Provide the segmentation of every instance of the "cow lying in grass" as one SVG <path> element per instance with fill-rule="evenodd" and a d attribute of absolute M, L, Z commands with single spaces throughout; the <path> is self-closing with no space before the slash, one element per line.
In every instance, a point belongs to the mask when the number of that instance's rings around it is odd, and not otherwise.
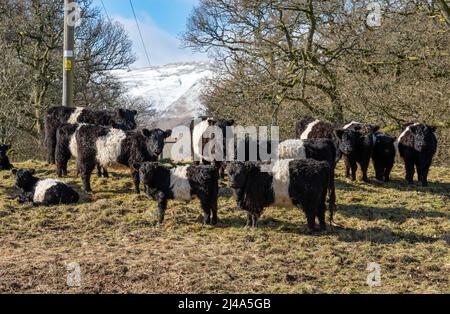
<path fill-rule="evenodd" d="M 156 161 L 163 150 L 165 139 L 171 136 L 171 130 L 164 131 L 159 129 L 136 131 L 125 131 L 118 129 L 93 125 L 80 125 L 72 136 L 69 146 L 70 154 L 76 157 L 77 161 L 77 171 L 82 175 L 84 191 L 91 192 L 90 178 L 93 171 L 98 164 L 105 169 L 112 165 L 119 164 L 130 168 L 134 183 L 136 193 L 140 194 L 139 183 L 139 174 L 138 169 L 132 168 L 135 163 L 150 161 Z M 68 154 L 58 154 L 63 159 L 56 162 L 59 166 L 66 167 Z M 58 173 L 62 170 L 58 168 Z"/>
<path fill-rule="evenodd" d="M 48 179 L 40 180 L 34 176 L 35 172 L 33 169 L 27 170 L 19 170 L 13 169 L 12 172 L 16 177 L 16 186 L 22 190 L 22 192 L 19 196 L 19 202 L 21 203 L 32 202 L 35 206 L 43 205 L 45 206 L 63 204 L 71 204 L 79 202 L 79 194 L 64 183 L 53 179 Z"/>
<path fill-rule="evenodd" d="M 434 156 L 437 150 L 437 146 L 438 144 L 436 134 L 435 136 L 436 127 L 423 124 L 416 123 L 407 127 L 400 136 L 397 141 L 397 145 L 400 155 L 404 160 L 406 172 L 406 181 L 410 184 L 414 184 L 414 176 L 415 168 L 417 169 L 418 179 L 424 187 L 428 186 L 428 173 Z"/>
<path fill-rule="evenodd" d="M 271 172 L 265 172 L 263 168 L 268 166 L 258 162 L 232 162 L 228 165 L 229 185 L 234 190 L 237 201 L 239 207 L 247 212 L 247 226 L 256 227 L 258 219 L 265 208 L 270 206 L 289 207 L 297 207 L 303 209 L 307 217 L 309 229 L 312 231 L 316 231 L 316 217 L 318 217 L 321 230 L 326 230 L 326 224 L 325 217 L 327 192 L 330 180 L 330 168 L 328 163 L 309 159 L 304 160 L 280 160 L 276 161 Z M 330 223 L 332 220 L 332 212 L 330 218 Z"/>
<path fill-rule="evenodd" d="M 7 152 L 10 150 L 11 146 L 9 145 L 0 145 L 0 170 L 11 170 L 13 167 L 10 162 L 8 155 L 7 157 Z"/>
<path fill-rule="evenodd" d="M 82 123 L 113 127 L 125 130 L 134 130 L 136 127 L 135 116 L 137 115 L 137 111 L 124 109 L 110 110 L 94 110 L 86 108 L 76 107 L 78 108 L 66 107 L 52 107 L 47 110 L 45 117 L 45 129 L 44 140 L 47 151 L 47 159 L 50 164 L 55 164 L 56 137 L 58 128 L 63 124 L 67 123 L 71 124 Z"/>
<path fill-rule="evenodd" d="M 184 166 L 180 166 L 170 169 L 153 162 L 135 164 L 133 168 L 138 169 L 141 181 L 144 185 L 146 193 L 148 197 L 158 202 L 159 216 L 159 223 L 163 223 L 168 200 L 176 200 L 191 201 L 194 195 L 199 198 L 204 213 L 203 220 L 204 224 L 210 224 L 215 225 L 218 221 L 217 211 L 218 211 L 217 203 L 218 195 L 218 176 L 217 169 L 213 166 L 204 165 Z"/>

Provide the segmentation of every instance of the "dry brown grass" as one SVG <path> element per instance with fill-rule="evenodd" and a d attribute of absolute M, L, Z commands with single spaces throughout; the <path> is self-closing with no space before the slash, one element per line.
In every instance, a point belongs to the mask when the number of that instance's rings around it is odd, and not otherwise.
<path fill-rule="evenodd" d="M 308 235 L 304 216 L 300 211 L 272 208 L 266 211 L 257 230 L 245 229 L 245 213 L 230 210 L 235 204 L 228 189 L 222 188 L 219 203 L 220 224 L 216 227 L 202 226 L 199 222 L 201 213 L 197 201 L 187 204 L 170 201 L 164 226 L 156 226 L 156 204 L 145 197 L 132 194 L 132 183 L 126 172 L 116 172 L 110 180 L 93 178 L 94 195 L 82 195 L 82 203 L 76 206 L 35 207 L 20 205 L 9 197 L 17 192 L 13 188 L 13 176 L 6 172 L 0 173 L 0 292 L 89 293 L 123 292 L 152 293 L 347 293 L 450 293 L 450 173 L 448 168 L 433 168 L 431 172 L 431 187 L 406 187 L 402 180 L 403 171 L 399 165 L 395 170 L 393 182 L 386 185 L 373 182 L 369 184 L 353 183 L 342 177 L 338 176 L 338 210 L 336 221 L 341 225 L 332 232 L 316 235 Z M 67 271 L 65 265 L 72 262 L 80 263 L 82 272 L 82 287 L 72 289 L 66 285 Z M 382 287 L 371 288 L 366 284 L 367 264 L 371 262 L 379 263 L 382 268 Z M 39 177 L 55 176 L 53 168 L 39 162 L 26 162 L 15 166 L 37 168 Z M 66 181 L 77 186 L 81 183 L 79 179 L 70 176 Z"/>

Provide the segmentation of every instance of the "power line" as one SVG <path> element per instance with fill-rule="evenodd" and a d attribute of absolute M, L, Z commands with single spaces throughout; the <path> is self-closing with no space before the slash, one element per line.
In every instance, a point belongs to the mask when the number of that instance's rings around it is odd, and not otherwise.
<path fill-rule="evenodd" d="M 143 46 L 144 50 L 149 66 L 151 66 L 151 64 L 148 52 L 146 48 L 145 42 L 144 42 L 142 34 L 137 18 L 132 1 L 133 0 L 129 0 L 129 1 L 132 11 L 136 24 L 141 41 Z"/>
<path fill-rule="evenodd" d="M 138 30 L 141 41 L 144 48 L 144 50 L 149 66 L 152 67 L 150 60 L 150 58 L 144 42 L 142 34 L 137 18 L 132 1 L 133 0 L 129 0 L 129 1 L 132 11 Z M 134 84 L 136 88 L 138 85 L 138 80 L 136 76 L 134 74 L 132 69 L 127 65 L 127 68 L 130 74 L 134 80 Z M 161 92 L 159 86 L 159 82 L 156 78 L 155 81 L 156 88 L 159 98 L 160 104 L 162 104 L 162 99 Z M 103 0 L 101 0 L 101 3 L 106 15 L 109 22 L 112 23 L 112 21 Z"/>
<path fill-rule="evenodd" d="M 147 61 L 150 67 L 152 67 L 150 60 L 149 54 L 146 47 L 142 34 L 137 17 L 135 11 L 132 0 L 129 0 L 129 1 L 132 11 L 135 21 L 138 31 L 144 50 L 145 56 L 146 54 Z M 163 103 L 161 94 L 159 86 L 159 81 L 155 79 L 156 85 L 155 83 L 158 94 L 160 103 L 161 104 Z"/>

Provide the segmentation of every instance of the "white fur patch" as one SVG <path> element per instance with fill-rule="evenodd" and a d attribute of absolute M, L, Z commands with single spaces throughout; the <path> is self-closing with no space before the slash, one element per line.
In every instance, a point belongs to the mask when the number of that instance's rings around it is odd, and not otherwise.
<path fill-rule="evenodd" d="M 194 156 L 196 161 L 201 161 L 202 159 L 209 160 L 203 156 L 203 144 L 202 146 L 203 140 L 203 136 L 206 131 L 207 131 L 211 119 L 207 119 L 207 120 L 201 122 L 194 126 L 192 137 L 193 150 Z"/>
<path fill-rule="evenodd" d="M 315 120 L 317 121 L 312 122 L 309 124 L 308 125 L 304 132 L 302 133 L 300 138 L 303 140 L 308 139 L 309 137 L 309 135 L 315 126 L 319 123 L 320 123 L 320 120 Z"/>
<path fill-rule="evenodd" d="M 303 140 L 290 139 L 292 140 L 287 140 L 279 144 L 279 158 L 282 159 L 306 159 L 306 153 L 304 144 Z"/>
<path fill-rule="evenodd" d="M 353 126 L 356 125 L 362 125 L 362 123 L 354 121 L 353 121 L 349 123 L 342 128 L 344 129 L 348 129 Z"/>
<path fill-rule="evenodd" d="M 126 138 L 126 134 L 124 131 L 117 129 L 110 129 L 107 135 L 102 137 L 99 137 L 96 142 L 97 156 L 96 155 L 97 160 L 102 167 L 107 167 L 116 163 L 119 156 L 120 156 L 121 152 L 122 141 Z"/>
<path fill-rule="evenodd" d="M 401 134 L 398 138 L 394 145 L 395 145 L 396 153 L 399 154 L 399 148 L 398 148 L 400 141 L 401 143 L 402 138 L 408 134 L 409 131 L 410 133 L 410 127 L 412 126 L 408 126 Z M 412 125 L 414 126 L 419 125 L 419 123 L 415 123 L 415 124 Z"/>
<path fill-rule="evenodd" d="M 76 136 L 80 128 L 86 124 L 80 124 L 76 130 L 71 137 L 69 144 L 69 149 L 71 153 L 71 154 L 74 158 L 78 158 L 78 147 L 76 139 Z"/>
<path fill-rule="evenodd" d="M 77 107 L 75 111 L 72 113 L 67 122 L 67 123 L 72 124 L 76 124 L 78 121 L 78 119 L 84 109 L 85 108 L 79 107 Z"/>
<path fill-rule="evenodd" d="M 61 182 L 53 179 L 44 179 L 46 180 L 42 180 L 38 181 L 33 198 L 34 203 L 42 203 L 44 200 L 47 190 Z"/>
<path fill-rule="evenodd" d="M 171 169 L 170 174 L 170 187 L 174 195 L 174 199 L 188 201 L 192 199 L 191 190 L 187 175 L 187 171 L 190 166 L 182 166 Z"/>
<path fill-rule="evenodd" d="M 289 163 L 293 160 L 279 160 L 275 162 L 272 171 L 273 179 L 272 186 L 274 194 L 274 206 L 285 207 L 293 207 L 292 201 L 289 195 L 289 185 L 290 181 L 289 168 Z"/>

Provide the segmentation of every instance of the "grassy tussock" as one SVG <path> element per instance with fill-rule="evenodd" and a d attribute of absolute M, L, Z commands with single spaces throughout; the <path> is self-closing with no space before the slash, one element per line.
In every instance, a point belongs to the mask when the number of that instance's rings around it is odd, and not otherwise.
<path fill-rule="evenodd" d="M 16 193 L 13 175 L 7 172 L 0 172 L 0 292 L 37 292 L 76 293 L 110 292 L 253 293 L 450 293 L 450 169 L 432 168 L 429 188 L 406 186 L 403 181 L 403 169 L 398 165 L 394 171 L 393 182 L 388 184 L 352 182 L 341 176 L 343 169 L 338 168 L 338 209 L 334 231 L 315 235 L 308 234 L 305 217 L 299 210 L 271 208 L 266 211 L 257 230 L 245 229 L 245 213 L 233 210 L 235 203 L 230 192 L 223 181 L 219 203 L 220 224 L 216 227 L 200 225 L 201 212 L 198 201 L 190 203 L 170 202 L 164 226 L 156 226 L 156 203 L 132 192 L 132 181 L 126 171 L 114 171 L 111 179 L 99 179 L 94 176 L 92 182 L 95 193 L 91 195 L 83 193 L 80 205 L 33 208 L 29 205 L 20 205 L 10 197 Z M 72 262 L 80 263 L 82 273 L 82 287 L 72 289 L 66 285 L 67 272 L 66 265 Z M 367 266 L 371 261 L 381 264 L 382 286 L 371 288 L 366 284 Z M 38 177 L 55 177 L 54 169 L 40 162 L 27 162 L 15 165 L 20 168 L 31 167 L 38 169 Z M 72 164 L 70 177 L 64 180 L 79 190 L 81 179 L 75 178 Z"/>

